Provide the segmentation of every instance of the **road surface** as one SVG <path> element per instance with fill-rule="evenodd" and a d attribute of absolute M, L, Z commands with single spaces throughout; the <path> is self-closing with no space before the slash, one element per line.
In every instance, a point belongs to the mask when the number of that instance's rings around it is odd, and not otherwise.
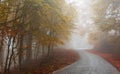
<path fill-rule="evenodd" d="M 81 60 L 79 60 L 75 63 L 64 68 L 60 70 L 53 72 L 53 74 L 120 74 L 120 73 L 116 68 L 106 61 L 100 57 L 91 53 L 83 51 L 79 51 L 80 59 Z"/>

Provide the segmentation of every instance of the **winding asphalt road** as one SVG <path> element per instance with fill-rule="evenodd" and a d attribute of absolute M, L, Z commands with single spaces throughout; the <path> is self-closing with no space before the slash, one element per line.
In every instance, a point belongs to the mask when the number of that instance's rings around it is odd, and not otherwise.
<path fill-rule="evenodd" d="M 113 66 L 108 62 L 102 58 L 98 56 L 88 52 L 84 51 L 78 51 L 80 56 L 80 60 L 79 60 L 73 64 L 66 67 L 60 70 L 53 72 L 53 74 L 120 74 L 120 72 Z"/>

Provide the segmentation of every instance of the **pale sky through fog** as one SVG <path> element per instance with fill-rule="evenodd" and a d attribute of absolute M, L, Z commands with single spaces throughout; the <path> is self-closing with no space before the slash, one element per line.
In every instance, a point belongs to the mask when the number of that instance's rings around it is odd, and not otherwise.
<path fill-rule="evenodd" d="M 86 34 L 82 36 L 80 36 L 79 31 L 80 33 L 80 29 L 81 25 L 84 29 L 88 29 L 88 27 L 90 27 L 93 22 L 92 18 L 93 14 L 92 6 L 93 0 L 66 0 L 67 3 L 72 5 L 76 7 L 78 14 L 76 18 L 75 25 L 77 25 L 77 29 L 74 31 L 78 33 L 74 33 L 72 34 L 70 42 L 66 44 L 66 47 L 77 49 L 92 49 L 93 45 L 89 44 L 88 39 L 88 32 L 84 33 Z"/>

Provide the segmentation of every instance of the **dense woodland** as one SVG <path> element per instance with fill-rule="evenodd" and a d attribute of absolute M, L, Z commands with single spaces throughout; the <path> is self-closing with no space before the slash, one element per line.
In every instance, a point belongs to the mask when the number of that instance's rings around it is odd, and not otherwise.
<path fill-rule="evenodd" d="M 36 61 L 42 57 L 49 57 L 52 53 L 54 57 L 53 51 L 58 47 L 61 45 L 64 45 L 65 41 L 69 40 L 71 34 L 75 28 L 74 22 L 76 15 L 76 10 L 73 6 L 66 3 L 65 0 L 0 0 L 0 73 L 9 74 L 11 74 L 10 73 L 12 69 L 16 69 L 20 74 L 22 74 L 22 70 L 24 66 L 24 64 L 28 63 L 32 60 Z M 100 50 L 117 54 L 120 56 L 120 0 L 97 0 L 92 4 L 94 17 L 93 15 L 92 19 L 94 22 L 91 27 L 87 31 L 89 31 L 89 42 L 94 45 L 96 49 Z M 84 31 L 84 28 L 80 27 L 81 28 L 79 29 Z M 86 32 L 86 29 L 85 31 L 84 35 Z M 83 35 L 83 33 L 80 34 Z"/>
<path fill-rule="evenodd" d="M 5 74 L 9 74 L 10 70 L 17 66 L 19 73 L 22 72 L 23 64 L 28 62 L 31 60 L 36 60 L 46 55 L 48 57 L 53 51 L 53 49 L 60 45 L 63 45 L 65 40 L 66 42 L 69 38 L 69 36 L 74 28 L 72 21 L 73 21 L 73 17 L 75 16 L 75 9 L 71 6 L 67 5 L 65 1 L 63 0 L 0 0 L 0 71 L 4 73 Z"/>
<path fill-rule="evenodd" d="M 93 24 L 94 26 L 91 31 L 89 39 L 90 41 L 90 43 L 94 44 L 96 48 L 103 51 L 115 53 L 116 55 L 116 52 L 119 56 L 120 52 L 120 0 L 100 0 L 96 1 L 93 5 L 94 14 L 93 21 L 94 19 L 94 24 Z"/>

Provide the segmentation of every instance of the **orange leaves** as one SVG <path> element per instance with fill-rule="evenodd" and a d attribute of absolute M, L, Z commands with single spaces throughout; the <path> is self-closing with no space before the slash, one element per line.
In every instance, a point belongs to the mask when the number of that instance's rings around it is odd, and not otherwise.
<path fill-rule="evenodd" d="M 55 50 L 53 51 L 55 52 L 51 53 L 55 55 L 51 55 L 48 57 L 43 57 L 42 62 L 41 59 L 36 60 L 32 60 L 28 63 L 24 64 L 24 68 L 23 71 L 22 69 L 23 73 L 32 74 L 52 74 L 53 72 L 54 71 L 55 71 L 64 67 L 73 63 L 79 59 L 79 56 L 77 52 L 73 50 L 68 49 L 70 50 L 64 49 L 59 49 Z M 12 71 L 13 74 L 17 72 L 14 72 L 15 69 L 16 71 L 16 68 L 14 68 L 13 73 Z M 25 54 L 27 54 L 23 52 L 23 56 Z"/>
<path fill-rule="evenodd" d="M 118 57 L 118 55 L 112 53 L 102 52 L 94 50 L 90 50 L 89 52 L 96 54 L 102 57 L 108 61 L 113 65 L 120 71 L 120 57 Z"/>
<path fill-rule="evenodd" d="M 78 53 L 73 50 L 60 49 L 56 49 L 58 50 L 55 50 L 53 54 L 55 55 L 53 57 L 51 54 L 51 56 L 44 58 L 42 62 L 41 63 L 41 65 L 37 65 L 40 64 L 40 61 L 39 63 L 40 59 L 38 62 L 35 62 L 35 61 L 31 64 L 33 64 L 35 65 L 29 68 L 31 69 L 27 70 L 29 69 L 25 70 L 28 74 L 28 72 L 31 74 L 52 74 L 52 72 L 62 68 L 68 65 L 73 63 L 79 59 Z M 34 67 L 35 66 L 37 67 Z"/>
<path fill-rule="evenodd" d="M 13 37 L 17 34 L 17 30 L 11 30 L 8 32 L 9 36 Z"/>
<path fill-rule="evenodd" d="M 9 37 L 14 37 L 18 32 L 18 31 L 13 29 L 13 28 L 6 26 L 5 26 L 1 29 L 2 37 L 8 36 Z"/>

